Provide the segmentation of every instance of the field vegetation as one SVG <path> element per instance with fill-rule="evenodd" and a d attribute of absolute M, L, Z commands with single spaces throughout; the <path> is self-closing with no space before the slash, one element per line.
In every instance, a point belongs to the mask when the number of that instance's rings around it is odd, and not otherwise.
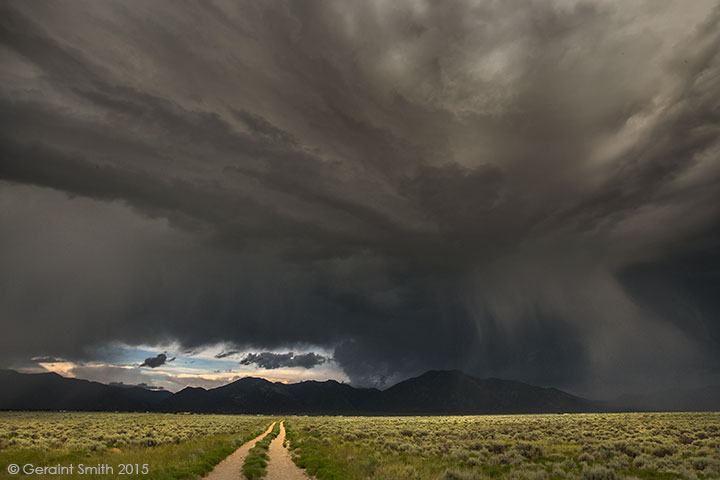
<path fill-rule="evenodd" d="M 135 414 L 110 413 L 41 412 L 0 412 L 0 479 L 27 477 L 10 475 L 7 470 L 9 464 L 44 466 L 77 464 L 91 465 L 106 464 L 112 466 L 131 465 L 131 473 L 120 475 L 118 468 L 114 468 L 114 474 L 84 474 L 81 478 L 94 479 L 151 479 L 155 480 L 200 478 L 239 446 L 262 433 L 274 419 L 261 416 L 227 415 Z M 73 475 L 31 475 L 32 479 L 64 479 L 79 478 L 77 472 Z M 148 473 L 143 473 L 142 465 L 148 465 Z"/>
<path fill-rule="evenodd" d="M 720 413 L 636 413 L 614 414 L 411 417 L 286 417 L 287 443 L 297 464 L 319 479 L 402 479 L 463 480 L 488 479 L 535 480 L 705 480 L 720 479 Z M 129 475 L 82 475 L 90 479 L 122 478 L 159 480 L 200 478 L 237 447 L 262 433 L 277 418 L 264 416 L 80 413 L 0 413 L 0 479 L 26 477 L 7 474 L 8 464 L 59 465 L 76 464 L 149 465 L 149 473 L 134 472 Z M 267 444 L 277 433 L 278 423 L 272 433 L 252 449 L 247 465 L 250 477 L 263 476 Z M 32 475 L 40 479 L 71 479 L 75 475 Z"/>
<path fill-rule="evenodd" d="M 256 480 L 265 476 L 266 472 L 267 462 L 269 461 L 268 450 L 271 442 L 276 438 L 279 433 L 280 428 L 280 424 L 276 422 L 273 426 L 272 430 L 261 439 L 250 449 L 246 458 L 245 458 L 242 470 L 247 480 Z"/>
<path fill-rule="evenodd" d="M 617 480 L 628 478 L 655 480 L 700 480 L 720 478 L 720 413 L 635 413 L 629 414 L 594 414 L 428 417 L 292 417 L 285 422 L 289 443 L 296 463 L 321 480 L 334 479 L 444 479 L 467 480 L 491 478 L 521 480 Z"/>

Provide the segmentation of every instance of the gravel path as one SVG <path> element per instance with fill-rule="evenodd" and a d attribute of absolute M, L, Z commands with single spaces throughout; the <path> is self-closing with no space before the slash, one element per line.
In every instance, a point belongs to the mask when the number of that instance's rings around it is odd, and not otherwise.
<path fill-rule="evenodd" d="M 311 478 L 304 470 L 296 466 L 292 460 L 289 452 L 284 446 L 285 438 L 286 434 L 283 422 L 281 422 L 279 435 L 271 442 L 269 449 L 269 462 L 267 468 L 267 475 L 264 480 L 307 480 Z"/>
<path fill-rule="evenodd" d="M 218 464 L 208 475 L 204 477 L 204 480 L 240 480 L 245 478 L 241 472 L 244 460 L 250 450 L 255 444 L 258 441 L 272 430 L 273 422 L 264 433 L 252 440 L 244 444 Z M 284 434 L 284 430 L 281 430 Z"/>

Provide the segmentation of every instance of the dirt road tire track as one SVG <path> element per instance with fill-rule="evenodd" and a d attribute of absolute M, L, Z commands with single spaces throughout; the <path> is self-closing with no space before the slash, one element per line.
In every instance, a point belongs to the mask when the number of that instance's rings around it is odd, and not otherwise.
<path fill-rule="evenodd" d="M 269 460 L 267 468 L 267 475 L 263 480 L 308 480 L 312 478 L 302 469 L 295 465 L 291 458 L 289 451 L 284 446 L 286 434 L 284 426 L 284 422 L 280 422 L 280 434 L 271 442 L 269 449 Z"/>
<path fill-rule="evenodd" d="M 248 454 L 249 450 L 261 439 L 271 431 L 275 423 L 273 422 L 264 433 L 253 439 L 247 442 L 240 447 L 218 464 L 215 467 L 210 473 L 203 478 L 203 480 L 241 480 L 245 478 L 242 473 L 242 469 L 245 458 Z M 281 425 L 281 430 L 284 438 L 284 430 Z"/>

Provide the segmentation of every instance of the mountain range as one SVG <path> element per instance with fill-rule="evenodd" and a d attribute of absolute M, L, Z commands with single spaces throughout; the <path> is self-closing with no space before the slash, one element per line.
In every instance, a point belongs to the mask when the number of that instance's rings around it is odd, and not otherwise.
<path fill-rule="evenodd" d="M 246 377 L 220 387 L 211 389 L 188 387 L 175 393 L 135 386 L 102 383 L 63 377 L 55 373 L 27 374 L 9 370 L 0 370 L 0 410 L 145 411 L 211 413 L 326 414 L 367 414 L 384 415 L 562 413 L 656 410 L 720 410 L 720 388 L 714 387 L 692 392 L 678 390 L 665 402 L 655 396 L 622 397 L 614 402 L 601 402 L 585 399 L 554 388 L 539 387 L 520 382 L 494 378 L 479 379 L 457 371 L 431 371 L 399 383 L 385 390 L 358 388 L 332 380 L 320 382 L 314 381 L 286 384 L 253 377 Z"/>

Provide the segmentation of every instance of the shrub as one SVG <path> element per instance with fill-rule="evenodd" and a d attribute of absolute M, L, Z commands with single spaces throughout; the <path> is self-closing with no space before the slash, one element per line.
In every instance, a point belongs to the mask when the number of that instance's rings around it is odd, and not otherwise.
<path fill-rule="evenodd" d="M 452 469 L 447 469 L 437 480 L 484 480 L 483 476 L 476 472 L 466 472 L 458 470 Z"/>
<path fill-rule="evenodd" d="M 653 450 L 652 453 L 654 455 L 661 458 L 666 456 L 675 454 L 677 452 L 677 448 L 671 445 L 660 445 Z"/>
<path fill-rule="evenodd" d="M 498 454 L 503 452 L 507 449 L 508 445 L 504 443 L 493 441 L 487 443 L 486 447 L 489 452 Z"/>
<path fill-rule="evenodd" d="M 594 461 L 594 457 L 588 453 L 586 452 L 585 452 L 578 456 L 578 461 L 583 462 L 590 462 Z"/>
<path fill-rule="evenodd" d="M 645 454 L 641 454 L 633 459 L 632 466 L 639 469 L 657 469 L 658 465 L 657 460 Z"/>
<path fill-rule="evenodd" d="M 543 455 L 543 450 L 536 445 L 527 443 L 519 443 L 515 446 L 515 450 L 524 457 L 529 459 L 534 457 L 538 457 Z"/>
<path fill-rule="evenodd" d="M 614 471 L 608 468 L 602 466 L 596 465 L 584 469 L 579 479 L 586 480 L 619 480 L 618 474 Z"/>

